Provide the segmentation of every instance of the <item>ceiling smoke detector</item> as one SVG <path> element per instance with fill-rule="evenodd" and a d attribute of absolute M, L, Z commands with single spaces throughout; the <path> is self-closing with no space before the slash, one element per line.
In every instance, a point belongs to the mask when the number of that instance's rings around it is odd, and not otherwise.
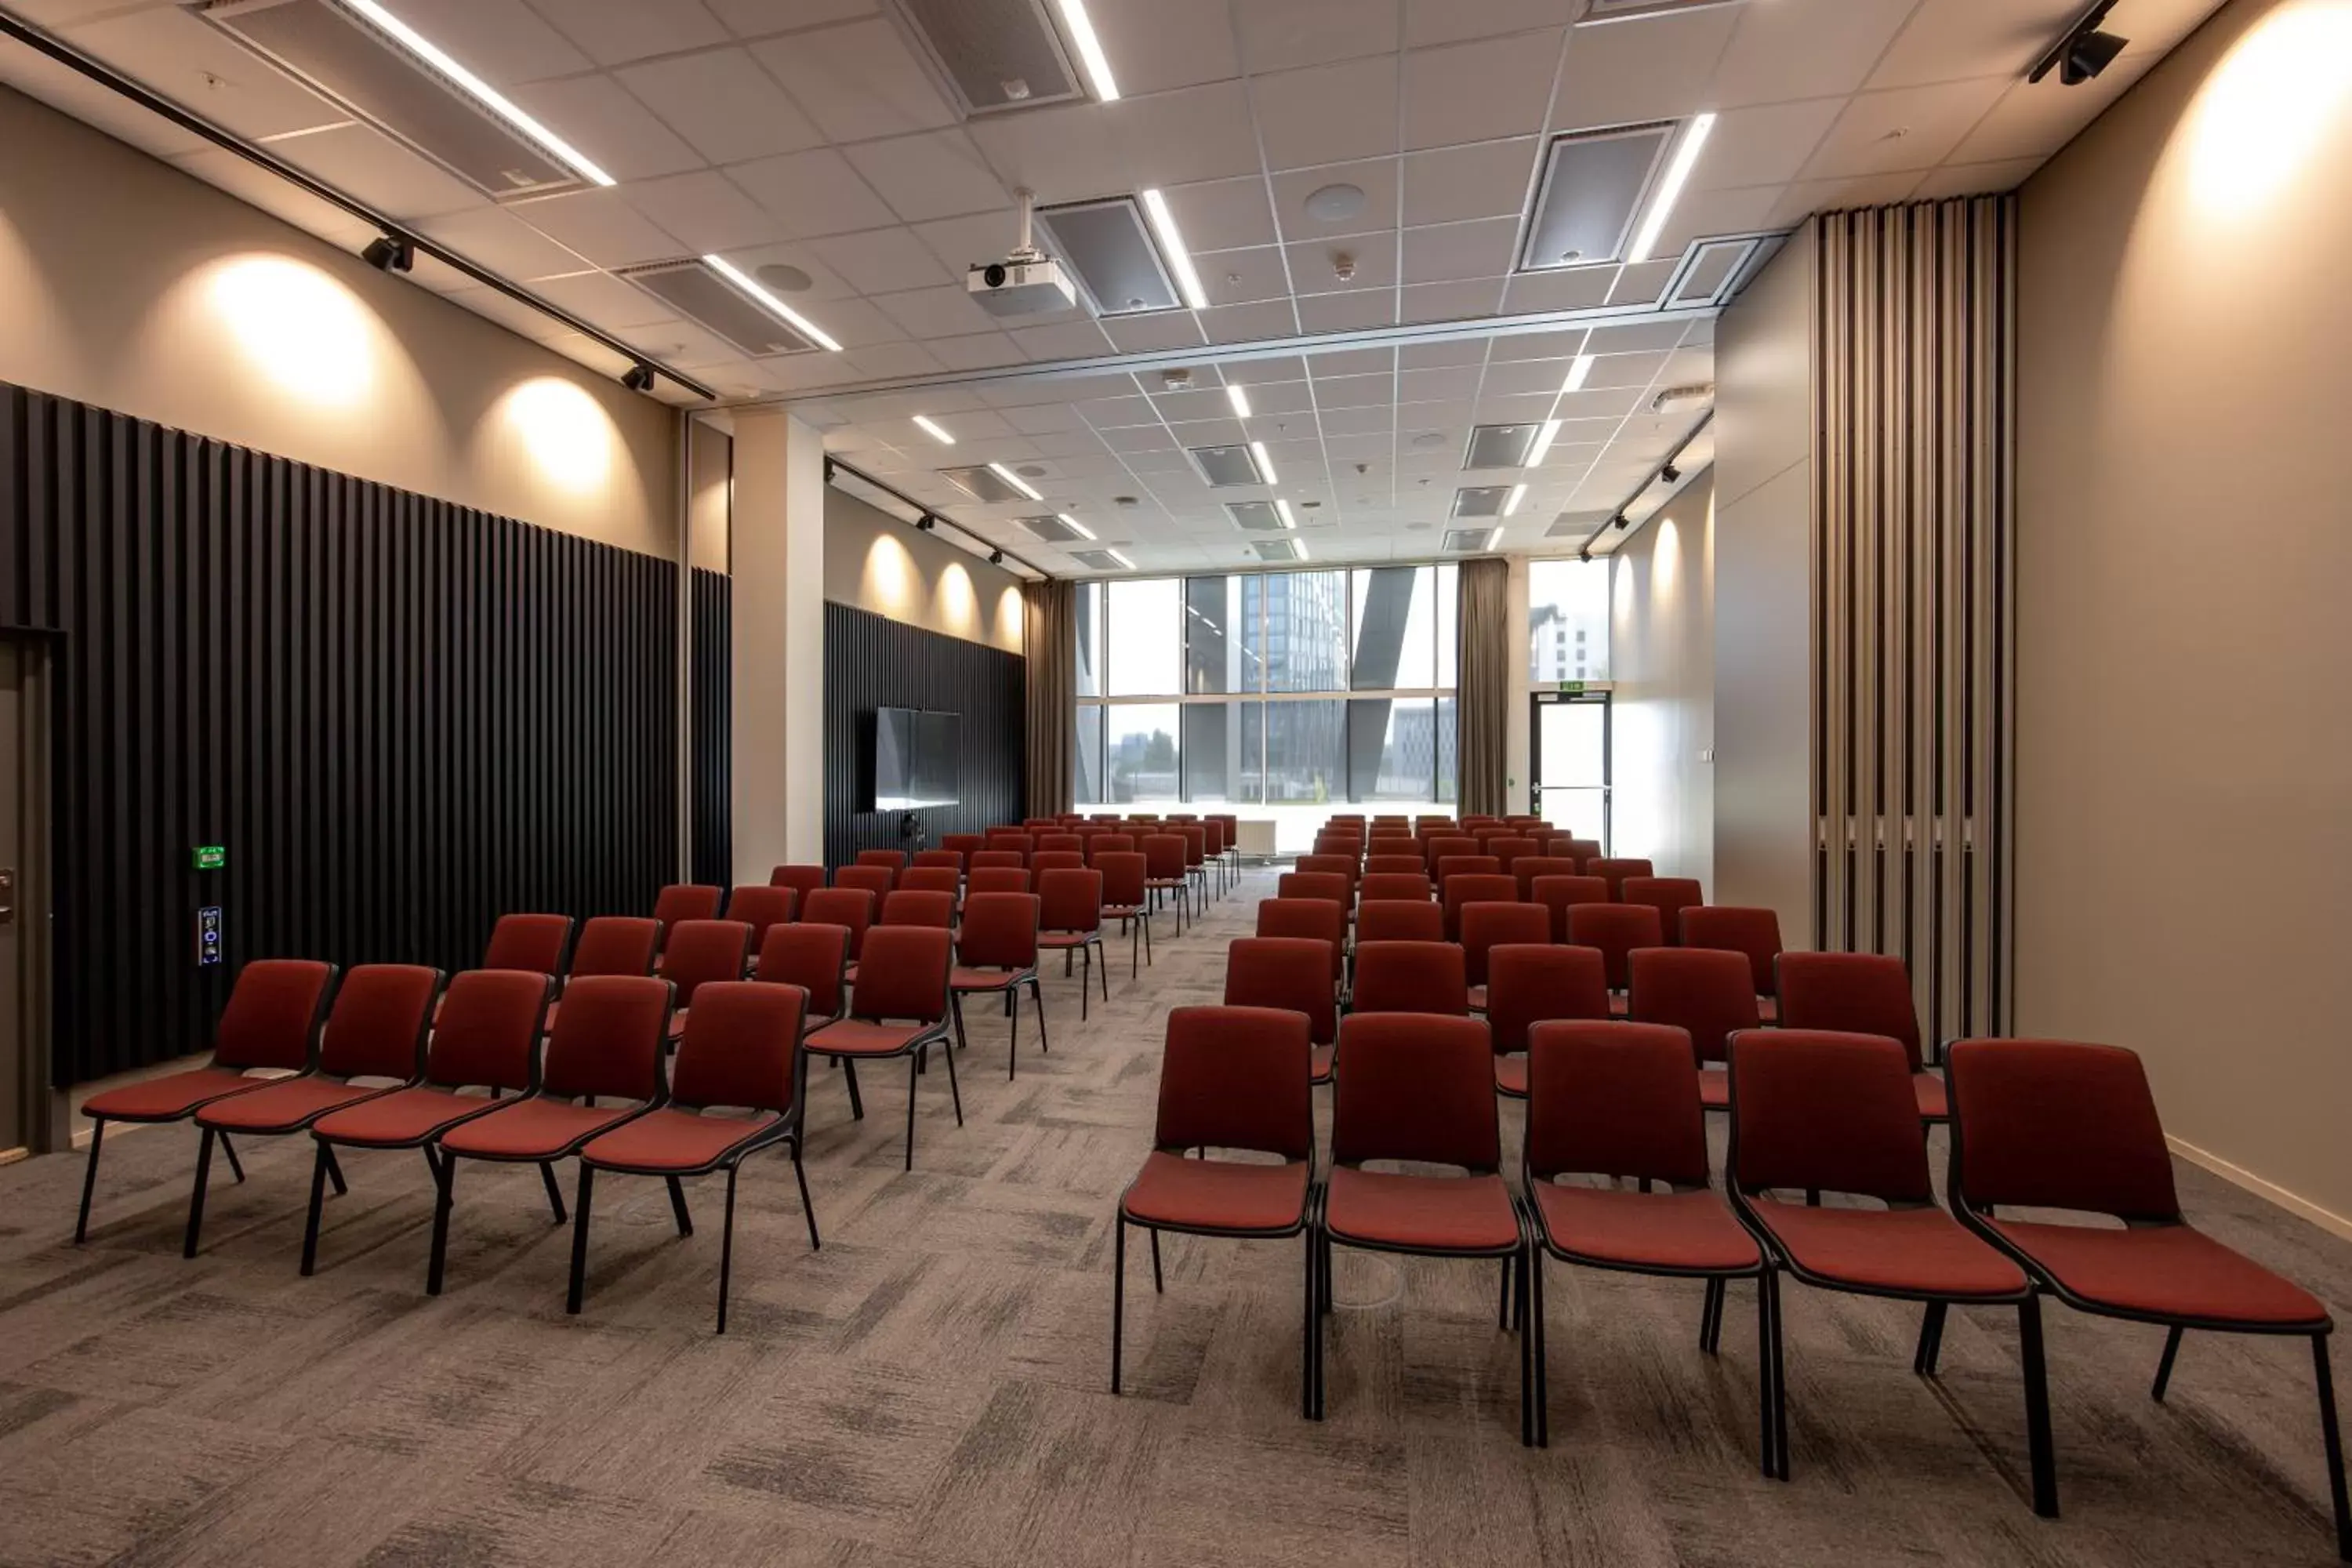
<path fill-rule="evenodd" d="M 1169 391 L 1179 391 L 1190 388 L 1192 384 L 1192 372 L 1184 367 L 1162 371 L 1161 377 L 1163 389 Z"/>

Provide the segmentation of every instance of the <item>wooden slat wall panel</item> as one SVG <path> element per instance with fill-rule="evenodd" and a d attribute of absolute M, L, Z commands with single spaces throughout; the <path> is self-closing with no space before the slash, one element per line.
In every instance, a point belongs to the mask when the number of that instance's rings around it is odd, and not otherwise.
<path fill-rule="evenodd" d="M 691 875 L 695 881 L 723 885 L 731 880 L 731 580 L 726 574 L 698 568 L 691 574 L 690 647 L 691 768 L 689 786 Z"/>
<path fill-rule="evenodd" d="M 49 636 L 54 664 L 55 1079 L 65 1084 L 201 1049 L 236 965 L 268 954 L 464 966 L 476 962 L 496 916 L 513 910 L 642 913 L 674 871 L 678 831 L 674 564 L 21 389 L 0 386 L 0 624 Z M 203 902 L 224 906 L 229 964 L 208 972 L 193 964 L 193 910 Z M 189 850 L 205 841 L 227 846 L 226 870 L 195 873 Z M 724 578 L 695 590 L 717 613 L 723 668 Z M 722 728 L 717 799 L 725 801 Z"/>
<path fill-rule="evenodd" d="M 926 630 L 830 601 L 825 605 L 825 857 L 829 866 L 848 863 L 861 848 L 907 848 L 898 831 L 899 814 L 860 810 L 871 784 L 863 777 L 871 746 L 870 714 L 878 707 L 920 708 L 958 712 L 963 754 L 957 806 L 920 812 L 931 847 L 947 833 L 977 831 L 1022 818 L 1024 793 L 1025 669 L 1023 656 Z"/>
<path fill-rule="evenodd" d="M 1815 500 L 1817 945 L 1904 956 L 1929 1032 L 1939 1039 L 2010 1026 L 2010 773 L 2012 619 L 2015 198 L 2002 195 L 1827 215 L 1818 227 Z"/>

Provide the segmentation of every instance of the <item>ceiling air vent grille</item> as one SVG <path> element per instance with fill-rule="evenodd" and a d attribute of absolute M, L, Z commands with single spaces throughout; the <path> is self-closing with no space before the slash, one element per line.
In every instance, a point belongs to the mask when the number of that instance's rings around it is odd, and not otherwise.
<path fill-rule="evenodd" d="M 623 276 L 675 310 L 722 337 L 751 357 L 761 357 L 809 352 L 819 346 L 759 306 L 699 259 L 679 259 L 620 269 Z"/>
<path fill-rule="evenodd" d="M 1441 549 L 1450 552 L 1481 552 L 1490 548 L 1499 533 L 1499 529 L 1450 529 L 1444 533 Z"/>
<path fill-rule="evenodd" d="M 1041 542 L 1059 543 L 1087 537 L 1055 516 L 1039 516 L 1017 519 L 1019 526 Z"/>
<path fill-rule="evenodd" d="M 1668 307 L 1704 306 L 1723 301 L 1759 241 L 1749 238 L 1711 240 L 1695 246 L 1685 258 L 1667 292 Z"/>
<path fill-rule="evenodd" d="M 1221 445 L 1187 448 L 1206 483 L 1213 487 L 1250 486 L 1267 482 L 1254 457 L 1250 447 L 1244 445 Z"/>
<path fill-rule="evenodd" d="M 1071 559 L 1079 564 L 1096 571 L 1118 571 L 1129 569 L 1129 563 L 1108 549 L 1088 549 L 1070 552 Z"/>
<path fill-rule="evenodd" d="M 1582 26 L 1627 21 L 1711 9 L 1738 3 L 1738 0 L 1588 0 L 1575 25 Z"/>
<path fill-rule="evenodd" d="M 1621 260 L 1640 207 L 1676 129 L 1673 123 L 1654 123 L 1572 132 L 1555 138 L 1549 146 L 1521 262 L 1522 270 L 1539 270 Z"/>
<path fill-rule="evenodd" d="M 1276 506 L 1271 501 L 1253 500 L 1249 501 L 1229 501 L 1224 504 L 1236 527 L 1244 531 L 1265 532 L 1286 531 L 1286 526 Z"/>
<path fill-rule="evenodd" d="M 1289 539 L 1253 541 L 1251 547 L 1261 560 L 1270 562 L 1292 562 L 1300 559 L 1297 544 Z"/>
<path fill-rule="evenodd" d="M 939 474 L 976 500 L 991 504 L 1034 499 L 1024 495 L 985 465 L 941 468 Z"/>
<path fill-rule="evenodd" d="M 1036 215 L 1050 253 L 1066 263 L 1085 288 L 1098 315 L 1118 315 L 1174 309 L 1181 303 L 1134 198 L 1121 197 L 1048 208 Z"/>
<path fill-rule="evenodd" d="M 898 8 L 966 112 L 982 113 L 1081 99 L 1085 92 L 1066 50 L 1048 16 L 1045 0 L 897 0 Z"/>
<path fill-rule="evenodd" d="M 1498 517 L 1512 488 L 1508 486 L 1478 486 L 1457 488 L 1451 515 L 1457 518 Z"/>

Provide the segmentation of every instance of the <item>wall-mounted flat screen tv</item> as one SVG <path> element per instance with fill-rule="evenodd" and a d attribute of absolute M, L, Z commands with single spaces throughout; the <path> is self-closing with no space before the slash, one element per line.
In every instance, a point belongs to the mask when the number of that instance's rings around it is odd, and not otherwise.
<path fill-rule="evenodd" d="M 906 810 L 955 805 L 959 803 L 960 716 L 953 712 L 892 708 L 876 710 L 873 766 L 875 810 Z"/>

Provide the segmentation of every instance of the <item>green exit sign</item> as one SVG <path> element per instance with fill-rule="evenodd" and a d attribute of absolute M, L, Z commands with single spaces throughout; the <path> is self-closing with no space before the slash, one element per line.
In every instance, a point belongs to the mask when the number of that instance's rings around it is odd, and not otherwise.
<path fill-rule="evenodd" d="M 1580 695 L 1586 691 L 1586 683 L 1580 680 L 1563 680 L 1559 683 L 1559 693 L 1566 695 Z"/>
<path fill-rule="evenodd" d="M 200 845 L 193 847 L 192 857 L 194 868 L 197 870 L 221 870 L 226 865 L 226 847 L 221 845 Z"/>

